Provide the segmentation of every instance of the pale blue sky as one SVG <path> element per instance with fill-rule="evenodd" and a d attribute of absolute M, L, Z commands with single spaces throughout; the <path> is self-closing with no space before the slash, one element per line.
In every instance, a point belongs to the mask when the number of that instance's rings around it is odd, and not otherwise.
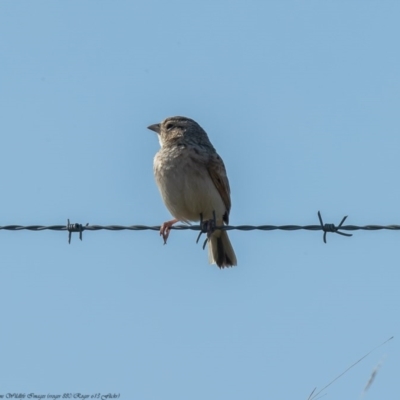
<path fill-rule="evenodd" d="M 67 221 L 95 224 L 158 225 L 170 218 L 153 180 L 152 160 L 159 147 L 156 135 L 145 127 L 173 115 L 189 116 L 199 122 L 224 160 L 232 188 L 231 224 L 318 224 L 317 211 L 321 210 L 325 222 L 337 223 L 348 214 L 347 224 L 399 224 L 400 74 L 400 3 L 392 1 L 149 1 L 30 1 L 3 0 L 0 4 L 0 34 L 1 224 L 63 224 Z M 119 393 L 125 400 L 306 399 L 315 386 L 321 388 L 377 344 L 394 335 L 395 339 L 381 347 L 325 391 L 328 399 L 358 399 L 374 368 L 385 360 L 365 398 L 386 399 L 399 397 L 398 379 L 400 370 L 399 265 L 400 232 L 355 232 L 352 238 L 329 234 L 326 246 L 320 232 L 230 232 L 239 266 L 225 271 L 207 264 L 207 255 L 196 242 L 197 232 L 173 230 L 167 247 L 155 231 L 85 232 L 81 243 L 76 233 L 68 246 L 66 232 L 0 231 L 1 263 L 0 393 Z"/>

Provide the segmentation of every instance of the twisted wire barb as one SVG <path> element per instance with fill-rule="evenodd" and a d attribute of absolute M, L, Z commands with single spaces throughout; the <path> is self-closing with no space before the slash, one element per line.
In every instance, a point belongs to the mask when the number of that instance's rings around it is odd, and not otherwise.
<path fill-rule="evenodd" d="M 251 225 L 242 225 L 234 226 L 230 225 L 222 226 L 215 226 L 214 230 L 223 230 L 228 231 L 232 230 L 249 231 L 255 230 L 266 231 L 280 230 L 287 231 L 305 230 L 314 231 L 323 231 L 323 239 L 326 244 L 326 233 L 336 233 L 345 236 L 352 236 L 352 234 L 341 232 L 342 231 L 348 231 L 363 230 L 367 231 L 390 230 L 400 230 L 400 225 L 367 225 L 363 226 L 349 225 L 342 225 L 348 216 L 343 218 L 338 226 L 331 224 L 324 224 L 322 218 L 321 214 L 318 210 L 319 225 L 307 225 L 303 226 L 297 225 L 259 225 L 255 226 Z M 137 231 L 148 230 L 159 231 L 161 226 L 132 225 L 128 226 L 118 225 L 84 225 L 76 223 L 71 224 L 68 218 L 67 225 L 53 225 L 49 226 L 35 225 L 24 226 L 18 225 L 12 225 L 0 226 L 0 230 L 15 231 L 25 230 L 36 231 L 48 230 L 57 231 L 68 231 L 68 241 L 70 244 L 72 232 L 78 232 L 81 241 L 83 231 L 93 231 L 102 230 L 117 231 L 128 230 Z M 172 226 L 171 229 L 178 230 L 187 230 L 200 231 L 200 233 L 207 233 L 204 229 L 203 223 L 199 225 L 182 225 Z"/>

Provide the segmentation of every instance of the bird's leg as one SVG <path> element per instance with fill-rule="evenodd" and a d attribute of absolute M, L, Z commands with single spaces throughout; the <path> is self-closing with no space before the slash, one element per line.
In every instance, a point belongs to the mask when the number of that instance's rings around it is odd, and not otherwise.
<path fill-rule="evenodd" d="M 203 222 L 203 213 L 200 213 L 200 231 L 196 241 L 196 245 L 197 244 L 202 234 L 207 232 L 207 228 L 206 223 Z"/>
<path fill-rule="evenodd" d="M 207 238 L 209 239 L 215 230 L 216 224 L 216 215 L 214 210 L 213 213 L 213 218 L 209 220 L 208 219 L 207 234 Z"/>
<path fill-rule="evenodd" d="M 160 236 L 162 236 L 165 244 L 167 243 L 167 241 L 170 231 L 171 226 L 177 222 L 178 222 L 178 219 L 174 219 L 163 223 L 160 228 Z"/>

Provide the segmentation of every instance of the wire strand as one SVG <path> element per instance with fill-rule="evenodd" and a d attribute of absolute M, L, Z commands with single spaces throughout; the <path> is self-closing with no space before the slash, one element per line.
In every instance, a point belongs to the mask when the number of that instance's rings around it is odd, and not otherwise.
<path fill-rule="evenodd" d="M 352 225 L 342 225 L 348 216 L 343 217 L 338 226 L 331 224 L 324 224 L 322 218 L 321 214 L 318 210 L 319 225 L 241 225 L 235 226 L 229 225 L 219 226 L 215 226 L 214 230 L 223 230 L 228 231 L 232 230 L 247 231 L 259 230 L 260 231 L 272 231 L 276 230 L 289 231 L 305 230 L 312 231 L 324 231 L 323 239 L 326 244 L 326 233 L 336 233 L 345 236 L 352 236 L 352 234 L 341 232 L 344 231 L 352 231 L 361 230 L 368 231 L 391 230 L 400 230 L 400 225 L 366 225 L 362 226 Z M 27 230 L 32 231 L 41 231 L 45 230 L 60 231 L 69 231 L 69 243 L 73 232 L 78 232 L 81 240 L 83 231 L 96 231 L 100 230 L 117 231 L 127 230 L 136 231 L 151 230 L 156 231 L 160 231 L 160 226 L 132 225 L 84 225 L 77 223 L 72 223 L 68 220 L 66 225 L 52 225 L 48 226 L 38 225 L 10 225 L 0 226 L 0 230 L 13 231 Z M 176 230 L 185 230 L 200 231 L 200 233 L 206 233 L 204 229 L 204 225 L 182 225 L 172 226 L 171 229 Z"/>

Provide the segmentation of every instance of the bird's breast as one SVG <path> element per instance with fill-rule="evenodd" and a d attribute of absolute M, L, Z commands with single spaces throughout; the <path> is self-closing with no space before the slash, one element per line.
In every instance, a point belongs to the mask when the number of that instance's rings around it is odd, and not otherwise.
<path fill-rule="evenodd" d="M 167 148 L 163 147 L 156 155 L 154 161 L 154 173 L 159 190 L 166 206 L 174 217 L 183 221 L 198 221 L 201 213 L 204 219 L 211 219 L 215 210 L 217 220 L 221 220 L 226 210 L 222 199 L 209 174 L 207 167 L 207 162 L 208 158 L 207 154 L 202 153 L 201 148 L 186 146 L 176 146 L 173 148 Z"/>

